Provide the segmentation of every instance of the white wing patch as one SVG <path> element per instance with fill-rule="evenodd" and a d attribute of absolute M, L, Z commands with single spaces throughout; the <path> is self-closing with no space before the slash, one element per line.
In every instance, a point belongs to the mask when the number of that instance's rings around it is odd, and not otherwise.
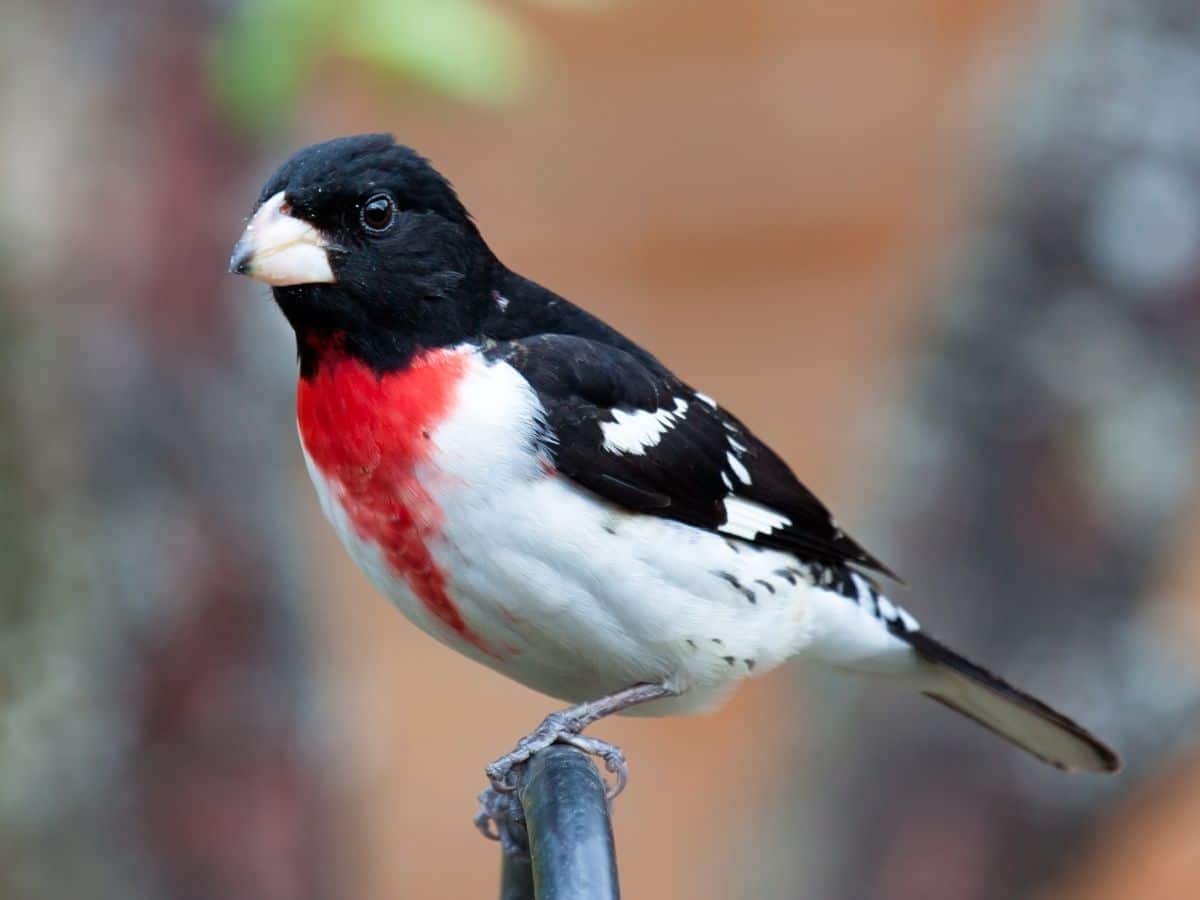
<path fill-rule="evenodd" d="M 760 534 L 767 534 L 792 524 L 789 518 L 759 503 L 729 495 L 724 501 L 727 519 L 725 523 L 719 526 L 720 531 L 752 541 Z"/>
<path fill-rule="evenodd" d="M 638 411 L 630 412 L 614 409 L 612 413 L 614 422 L 600 424 L 604 440 L 603 449 L 613 453 L 626 453 L 634 455 L 644 455 L 646 450 L 659 444 L 665 434 L 687 413 L 688 402 L 676 397 L 674 409 L 660 409 L 653 411 Z"/>
<path fill-rule="evenodd" d="M 857 572 L 851 572 L 850 577 L 855 589 L 856 598 L 853 600 L 865 610 L 890 625 L 898 622 L 905 632 L 915 632 L 921 629 L 916 619 L 881 593 L 865 578 Z"/>
<path fill-rule="evenodd" d="M 751 476 L 743 463 L 739 460 L 734 452 L 727 452 L 727 461 L 731 470 L 741 482 L 747 485 L 751 485 Z"/>
<path fill-rule="evenodd" d="M 880 617 L 890 624 L 898 621 L 906 632 L 914 632 L 920 630 L 919 624 L 915 618 L 902 608 L 895 605 L 886 597 L 879 595 L 877 605 Z"/>
<path fill-rule="evenodd" d="M 698 400 L 706 404 L 715 410 L 718 406 L 717 402 L 709 395 L 699 392 L 695 392 L 694 396 Z"/>

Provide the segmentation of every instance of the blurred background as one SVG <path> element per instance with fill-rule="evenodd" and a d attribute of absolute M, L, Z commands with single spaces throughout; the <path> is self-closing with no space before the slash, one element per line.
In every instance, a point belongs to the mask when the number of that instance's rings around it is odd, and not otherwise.
<path fill-rule="evenodd" d="M 1196 504 L 1200 278 L 1200 14 L 1193 0 L 751 0 L 27 0 L 3 0 L 0 34 L 0 898 L 236 898 L 282 900 L 484 897 L 496 891 L 499 853 L 470 827 L 483 767 L 554 705 L 426 640 L 369 589 L 320 517 L 296 447 L 293 339 L 262 288 L 224 274 L 227 256 L 264 178 L 293 149 L 337 134 L 390 129 L 452 177 L 502 259 L 613 321 L 754 426 L 909 585 L 898 597 L 948 642 L 1079 717 L 1120 748 L 1128 766 L 1119 778 L 1067 777 L 1040 766 L 931 704 L 788 668 L 749 684 L 721 714 L 694 720 L 606 722 L 597 733 L 625 745 L 634 773 L 615 815 L 623 883 L 628 897 L 966 900 L 1041 896 L 1085 900 L 1200 896 L 1200 510 Z"/>

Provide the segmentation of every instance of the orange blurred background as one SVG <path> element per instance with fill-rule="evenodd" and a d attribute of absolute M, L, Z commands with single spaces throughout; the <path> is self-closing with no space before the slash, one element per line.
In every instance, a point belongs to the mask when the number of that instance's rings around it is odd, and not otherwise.
<path fill-rule="evenodd" d="M 552 704 L 422 637 L 371 590 L 323 522 L 291 436 L 291 334 L 254 286 L 224 278 L 224 259 L 261 180 L 294 148 L 342 133 L 388 130 L 430 157 L 453 181 L 503 261 L 603 316 L 739 413 L 868 544 L 903 545 L 871 512 L 894 447 L 878 440 L 880 411 L 903 405 L 914 371 L 931 364 L 932 319 L 978 221 L 991 214 L 1001 160 L 1014 151 L 1029 68 L 1082 16 L 1078 4 L 987 0 L 856 0 L 837 4 L 695 0 L 483 3 L 519 33 L 528 79 L 502 98 L 448 97 L 420 76 L 305 44 L 316 59 L 282 120 L 256 131 L 213 100 L 212 52 L 246 3 L 123 3 L 16 5 L 6 15 L 0 222 L 0 274 L 11 354 L 0 424 L 8 427 L 9 528 L 34 536 L 10 546 L 11 644 L 38 658 L 12 663 L 0 705 L 0 841 L 0 897 L 59 897 L 93 885 L 92 896 L 230 897 L 458 898 L 496 892 L 500 854 L 469 825 L 484 764 L 544 717 Z M 840 779 L 827 752 L 812 756 L 844 695 L 836 688 L 803 694 L 793 670 L 750 682 L 721 713 L 700 719 L 607 721 L 597 732 L 624 746 L 633 774 L 614 817 L 623 888 L 628 897 L 827 896 L 801 874 L 824 821 L 816 815 L 795 835 L 796 803 Z M 1046 791 L 1063 808 L 1096 810 L 1069 840 L 1069 863 L 1022 875 L 1033 896 L 1157 898 L 1199 896 L 1197 765 L 1177 750 L 1134 763 L 1120 788 Z M 1177 523 L 1152 572 L 1154 616 L 1165 633 L 1195 629 L 1192 517 Z M 911 845 L 934 869 L 915 874 L 881 851 L 875 897 L 986 897 L 986 885 L 954 880 L 955 834 L 944 846 Z M 50 615 L 77 630 L 113 631 L 112 641 L 44 640 Z M 77 707 L 103 721 L 79 740 L 89 753 L 64 754 Z M 1179 54 L 1200 49 L 1200 22 L 1185 10 L 1175 28 Z M 129 503 L 150 470 L 173 488 Z M 48 698 L 43 673 L 69 670 L 68 686 Z M 155 592 L 194 598 L 164 612 Z M 1041 792 L 1039 776 L 1015 767 L 1013 778 Z M 116 686 L 103 704 L 85 702 L 97 685 Z M 1019 682 L 1024 655 L 1005 665 Z M 151 384 L 173 387 L 143 402 Z M 921 610 L 920 572 L 910 601 Z"/>

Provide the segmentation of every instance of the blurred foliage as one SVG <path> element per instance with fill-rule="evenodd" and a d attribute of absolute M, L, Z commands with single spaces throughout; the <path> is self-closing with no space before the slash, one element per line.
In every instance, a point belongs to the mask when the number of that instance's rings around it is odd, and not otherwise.
<path fill-rule="evenodd" d="M 210 67 L 218 103 L 239 127 L 256 132 L 285 122 L 314 72 L 322 63 L 345 60 L 451 98 L 489 105 L 516 97 L 538 66 L 534 41 L 512 13 L 486 0 L 244 0 L 216 36 Z M 604 0 L 537 0 L 543 6 L 578 9 L 599 6 Z"/>

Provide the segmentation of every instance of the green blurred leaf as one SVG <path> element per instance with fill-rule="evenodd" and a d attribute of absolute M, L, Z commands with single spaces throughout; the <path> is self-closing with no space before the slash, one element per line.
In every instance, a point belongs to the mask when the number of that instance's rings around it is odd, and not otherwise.
<path fill-rule="evenodd" d="M 482 0 L 358 0 L 357 14 L 344 20 L 340 44 L 345 55 L 385 71 L 409 78 L 448 95 L 476 101 L 493 102 L 511 97 L 525 72 L 524 63 L 531 49 L 522 32 L 508 16 Z"/>
<path fill-rule="evenodd" d="M 215 43 L 211 60 L 211 73 L 217 100 L 239 126 L 254 129 L 269 127 L 287 117 L 301 92 L 308 71 L 319 53 L 323 23 L 332 16 L 334 9 L 329 0 L 249 0 L 239 8 Z"/>
<path fill-rule="evenodd" d="M 536 50 L 512 17 L 484 0 L 247 0 L 236 11 L 214 45 L 212 74 L 217 100 L 238 126 L 258 130 L 269 128 L 290 116 L 316 66 L 332 57 L 349 60 L 455 98 L 493 104 L 513 97 L 527 80 Z"/>
<path fill-rule="evenodd" d="M 615 6 L 621 0 L 526 0 L 529 4 L 546 7 L 564 9 L 574 11 L 594 11 Z"/>

